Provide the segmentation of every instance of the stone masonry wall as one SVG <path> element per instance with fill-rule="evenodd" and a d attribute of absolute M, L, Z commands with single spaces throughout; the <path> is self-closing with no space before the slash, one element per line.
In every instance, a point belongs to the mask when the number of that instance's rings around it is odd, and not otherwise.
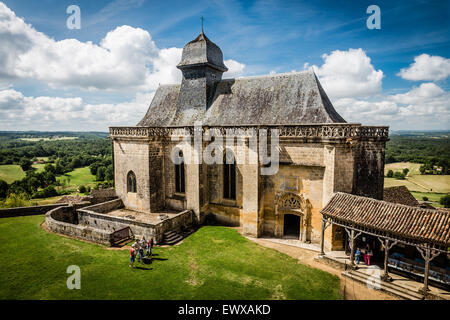
<path fill-rule="evenodd" d="M 353 175 L 353 189 L 351 193 L 357 195 L 369 197 L 381 200 L 383 199 L 384 175 L 385 147 L 385 141 L 360 141 L 355 148 L 355 163 Z"/>
<path fill-rule="evenodd" d="M 127 208 L 142 211 L 150 211 L 150 192 L 149 141 L 114 140 L 114 169 L 116 194 L 124 203 Z M 127 193 L 127 175 L 129 171 L 133 171 L 136 175 L 137 189 L 136 193 Z"/>

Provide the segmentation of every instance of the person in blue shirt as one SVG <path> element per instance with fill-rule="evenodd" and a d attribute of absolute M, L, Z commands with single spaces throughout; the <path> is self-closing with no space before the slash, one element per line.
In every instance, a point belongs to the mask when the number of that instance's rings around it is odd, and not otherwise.
<path fill-rule="evenodd" d="M 359 247 L 358 246 L 355 252 L 356 261 L 359 266 L 361 252 Z"/>

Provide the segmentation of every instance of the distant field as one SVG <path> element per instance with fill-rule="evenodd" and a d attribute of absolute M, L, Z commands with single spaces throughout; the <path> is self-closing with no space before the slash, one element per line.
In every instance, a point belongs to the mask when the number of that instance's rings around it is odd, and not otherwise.
<path fill-rule="evenodd" d="M 385 187 L 400 186 L 406 186 L 410 191 L 423 192 L 448 193 L 450 192 L 450 175 L 415 175 L 403 180 L 399 180 L 392 178 L 385 178 L 384 183 Z"/>
<path fill-rule="evenodd" d="M 44 141 L 49 141 L 66 140 L 74 140 L 79 138 L 77 137 L 54 137 L 50 138 L 44 137 L 46 138 L 41 137 L 43 138 L 19 138 L 19 140 L 29 141 L 32 142 L 36 142 L 41 140 Z"/>
<path fill-rule="evenodd" d="M 9 184 L 17 180 L 20 180 L 25 177 L 25 174 L 19 165 L 0 165 L 0 180 L 4 180 L 5 181 Z M 38 173 L 44 170 L 44 168 L 45 164 L 33 164 L 32 167 L 36 168 Z"/>
<path fill-rule="evenodd" d="M 384 178 L 384 187 L 402 186 L 406 186 L 417 200 L 422 201 L 424 196 L 428 197 L 429 200 L 434 207 L 443 207 L 438 203 L 441 197 L 450 192 L 450 175 L 421 175 L 419 169 L 422 164 L 406 162 L 389 163 L 385 167 L 385 174 L 387 174 L 388 170 L 401 171 L 405 168 L 409 168 L 409 172 L 405 180 L 399 180 L 392 178 Z"/>
<path fill-rule="evenodd" d="M 441 197 L 445 195 L 446 194 L 440 193 L 433 193 L 427 192 L 429 193 L 423 192 L 413 192 L 415 191 L 411 192 L 416 199 L 420 201 L 423 201 L 423 197 L 427 197 L 429 202 L 435 207 L 444 207 L 438 203 Z"/>
<path fill-rule="evenodd" d="M 403 169 L 407 168 L 409 169 L 408 176 L 415 175 L 419 175 L 420 173 L 419 169 L 422 164 L 417 163 L 405 162 L 397 162 L 395 163 L 386 164 L 385 167 L 385 175 L 387 174 L 388 170 L 390 170 L 402 172 Z"/>
<path fill-rule="evenodd" d="M 19 180 L 25 177 L 25 174 L 19 165 L 0 165 L 0 180 L 4 180 L 5 181 L 9 184 L 17 180 Z"/>
<path fill-rule="evenodd" d="M 400 186 L 406 186 L 410 191 L 425 192 L 429 192 L 429 190 L 425 188 L 412 183 L 408 180 L 399 180 L 392 178 L 385 178 L 384 181 L 384 186 L 385 188 L 389 187 Z"/>
<path fill-rule="evenodd" d="M 82 185 L 86 186 L 91 185 L 89 186 L 94 186 L 95 184 L 96 177 L 90 173 L 90 171 L 89 167 L 85 167 L 81 168 L 78 168 L 73 171 L 62 176 L 57 177 L 57 180 L 64 180 L 68 178 L 70 179 L 69 186 L 73 186 L 73 187 Z"/>
<path fill-rule="evenodd" d="M 407 179 L 416 185 L 420 185 L 430 191 L 440 193 L 450 193 L 450 175 L 415 175 Z"/>

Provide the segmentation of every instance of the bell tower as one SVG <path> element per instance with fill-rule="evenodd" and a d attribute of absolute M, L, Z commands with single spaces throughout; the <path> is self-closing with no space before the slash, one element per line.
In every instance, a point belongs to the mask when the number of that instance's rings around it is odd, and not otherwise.
<path fill-rule="evenodd" d="M 221 49 L 215 44 L 207 38 L 203 31 L 203 26 L 202 31 L 196 38 L 185 45 L 183 49 L 181 62 L 177 66 L 182 72 L 182 78 L 181 89 L 178 102 L 180 111 L 191 109 L 200 109 L 207 110 L 212 101 L 217 83 L 222 79 L 222 74 L 228 70 L 223 62 L 223 55 Z"/>

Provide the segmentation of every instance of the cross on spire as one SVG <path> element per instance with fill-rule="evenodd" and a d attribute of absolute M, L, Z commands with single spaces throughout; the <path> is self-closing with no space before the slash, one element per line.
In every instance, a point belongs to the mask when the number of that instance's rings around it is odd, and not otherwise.
<path fill-rule="evenodd" d="M 201 32 L 204 33 L 203 28 L 204 21 L 204 17 L 202 15 L 201 18 Z"/>

